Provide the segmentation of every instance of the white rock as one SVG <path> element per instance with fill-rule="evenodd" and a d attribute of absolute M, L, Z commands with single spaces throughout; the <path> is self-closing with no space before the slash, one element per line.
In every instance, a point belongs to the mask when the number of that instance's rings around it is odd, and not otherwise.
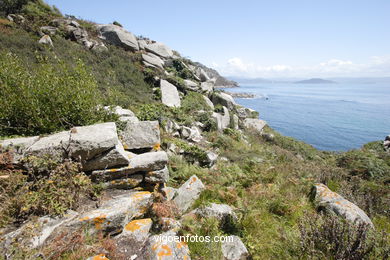
<path fill-rule="evenodd" d="M 214 91 L 214 84 L 212 82 L 208 81 L 206 82 L 202 82 L 200 86 L 201 90 L 206 93 L 208 94 Z"/>
<path fill-rule="evenodd" d="M 256 131 L 257 132 L 262 133 L 263 128 L 268 124 L 264 121 L 259 119 L 253 118 L 246 118 L 243 122 L 244 127 L 247 129 L 251 129 Z"/>
<path fill-rule="evenodd" d="M 152 53 L 148 53 L 146 54 L 142 54 L 142 57 L 145 63 L 152 65 L 152 67 L 157 67 L 163 69 L 164 62 L 161 58 L 156 55 L 155 55 Z"/>
<path fill-rule="evenodd" d="M 206 96 L 203 95 L 203 97 L 206 102 L 206 103 L 211 110 L 214 110 L 214 105 L 210 99 Z"/>
<path fill-rule="evenodd" d="M 195 212 L 198 216 L 206 218 L 212 217 L 216 218 L 220 221 L 234 221 L 234 222 L 238 220 L 237 215 L 236 215 L 231 207 L 225 204 L 221 204 L 211 203 L 210 205 L 196 209 Z"/>
<path fill-rule="evenodd" d="M 160 86 L 162 98 L 162 103 L 170 107 L 180 107 L 181 105 L 180 97 L 177 89 L 174 85 L 165 80 L 161 79 L 160 82 Z"/>
<path fill-rule="evenodd" d="M 53 46 L 53 43 L 51 37 L 49 35 L 45 35 L 41 37 L 39 41 L 39 44 L 50 45 L 48 46 Z"/>
<path fill-rule="evenodd" d="M 156 43 L 147 44 L 145 47 L 145 50 L 149 52 L 151 52 L 161 57 L 165 58 L 169 58 L 173 56 L 173 53 L 171 49 L 162 43 L 160 43 L 156 42 Z"/>
<path fill-rule="evenodd" d="M 199 87 L 197 83 L 191 80 L 185 79 L 184 82 L 185 87 L 190 90 L 194 91 L 198 90 Z"/>
<path fill-rule="evenodd" d="M 121 27 L 116 25 L 110 24 L 108 25 L 102 25 L 98 27 L 103 39 L 104 39 L 108 42 L 114 45 L 122 47 L 128 50 L 137 51 L 139 50 L 139 47 L 138 42 L 136 38 L 132 33 L 127 31 Z"/>
<path fill-rule="evenodd" d="M 154 171 L 147 172 L 145 175 L 145 182 L 150 183 L 167 183 L 169 179 L 169 172 L 168 167 L 165 166 L 163 169 Z"/>
<path fill-rule="evenodd" d="M 223 107 L 224 113 L 223 115 L 214 112 L 212 115 L 217 124 L 217 128 L 220 132 L 221 131 L 229 127 L 230 123 L 230 117 L 229 110 L 225 107 Z"/>
<path fill-rule="evenodd" d="M 190 260 L 190 252 L 187 244 L 183 242 L 173 240 L 175 236 L 178 236 L 176 232 L 172 231 L 168 231 L 159 235 L 154 235 L 149 238 L 148 249 L 148 256 L 144 259 L 155 260 L 174 260 L 183 259 Z"/>
<path fill-rule="evenodd" d="M 119 135 L 125 149 L 128 150 L 148 148 L 153 148 L 156 150 L 158 150 L 160 146 L 160 134 L 159 125 L 158 121 L 136 121 L 128 120 L 125 129 L 119 133 Z"/>
<path fill-rule="evenodd" d="M 228 94 L 222 92 L 220 93 L 213 93 L 212 97 L 211 99 L 214 105 L 221 104 L 219 105 L 226 106 L 229 110 L 233 110 L 235 108 L 236 104 L 232 96 Z"/>
<path fill-rule="evenodd" d="M 238 236 L 230 236 L 232 237 L 232 241 L 231 241 L 227 239 L 227 241 L 221 243 L 222 252 L 225 260 L 243 260 L 248 259 L 249 255 L 248 251 L 245 246 L 241 240 Z"/>

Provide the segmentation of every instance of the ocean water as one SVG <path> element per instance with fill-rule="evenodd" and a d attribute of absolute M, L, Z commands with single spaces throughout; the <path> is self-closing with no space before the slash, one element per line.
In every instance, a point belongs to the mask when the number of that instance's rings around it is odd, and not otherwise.
<path fill-rule="evenodd" d="M 256 94 L 256 98 L 250 99 L 236 99 L 236 103 L 259 111 L 261 119 L 266 120 L 271 127 L 286 136 L 290 136 L 308 143 L 321 150 L 336 151 L 344 151 L 360 147 L 369 141 L 384 140 L 385 136 L 390 134 L 390 84 L 379 83 L 375 84 L 349 84 L 345 83 L 331 84 L 307 84 L 273 83 L 242 85 L 238 88 L 225 89 L 231 92 L 244 92 Z"/>

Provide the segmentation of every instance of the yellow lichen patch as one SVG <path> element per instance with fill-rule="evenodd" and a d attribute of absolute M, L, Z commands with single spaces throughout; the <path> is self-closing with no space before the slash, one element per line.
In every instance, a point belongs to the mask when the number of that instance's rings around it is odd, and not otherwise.
<path fill-rule="evenodd" d="M 102 214 L 104 215 L 101 215 L 97 217 L 94 218 L 93 221 L 95 225 L 95 229 L 99 230 L 102 229 L 102 226 L 106 220 L 106 215 Z"/>
<path fill-rule="evenodd" d="M 190 181 L 189 185 L 191 185 L 197 181 L 197 178 L 196 177 L 192 177 L 191 181 Z"/>
<path fill-rule="evenodd" d="M 91 258 L 94 260 L 109 260 L 104 254 L 100 254 L 98 255 L 97 255 Z"/>
<path fill-rule="evenodd" d="M 137 192 L 132 194 L 131 197 L 132 198 L 136 200 L 140 199 L 147 195 L 150 195 L 151 193 L 147 191 L 142 191 L 144 192 Z"/>
<path fill-rule="evenodd" d="M 158 259 L 163 259 L 164 256 L 170 256 L 172 255 L 172 251 L 171 248 L 167 245 L 162 245 L 161 248 L 162 250 L 158 252 L 157 257 L 158 255 Z"/>
<path fill-rule="evenodd" d="M 127 144 L 123 144 L 124 149 L 127 150 L 129 149 L 129 146 Z"/>
<path fill-rule="evenodd" d="M 143 219 L 135 220 L 130 222 L 125 226 L 125 230 L 131 232 L 135 232 L 135 231 L 140 229 L 143 225 L 144 226 L 148 225 L 152 223 L 152 221 L 149 217 L 148 219 Z M 146 230 L 143 230 L 143 232 L 146 232 Z"/>
<path fill-rule="evenodd" d="M 161 146 L 161 144 L 160 143 L 156 143 L 153 147 L 153 150 L 158 151 L 160 150 Z"/>

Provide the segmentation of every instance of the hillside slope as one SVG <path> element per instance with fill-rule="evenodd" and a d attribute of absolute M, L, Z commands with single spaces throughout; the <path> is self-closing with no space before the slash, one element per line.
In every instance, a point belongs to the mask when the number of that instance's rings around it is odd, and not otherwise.
<path fill-rule="evenodd" d="M 137 37 L 117 24 L 101 25 L 61 15 L 57 10 L 39 1 L 7 1 L 0 5 L 3 15 L 0 19 L 0 136 L 0 204 L 0 259 L 292 259 L 385 259 L 389 257 L 390 147 L 390 136 L 384 143 L 380 141 L 367 144 L 361 149 L 338 154 L 319 151 L 309 145 L 281 135 L 267 126 L 256 111 L 237 105 L 231 96 L 215 89 L 217 78 L 200 64 L 184 58 L 164 44 L 142 37 Z M 205 242 L 195 240 L 179 241 L 164 241 L 168 236 L 201 237 L 231 236 L 233 241 Z"/>

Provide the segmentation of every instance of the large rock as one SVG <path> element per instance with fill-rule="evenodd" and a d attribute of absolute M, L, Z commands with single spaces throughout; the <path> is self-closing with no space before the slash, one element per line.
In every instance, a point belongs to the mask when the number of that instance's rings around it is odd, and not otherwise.
<path fill-rule="evenodd" d="M 244 107 L 237 105 L 236 107 L 236 111 L 239 118 L 243 120 L 243 119 L 248 118 L 257 118 L 259 117 L 259 113 L 256 111 L 252 109 Z"/>
<path fill-rule="evenodd" d="M 108 151 L 90 160 L 83 163 L 83 171 L 89 171 L 101 169 L 105 169 L 115 167 L 125 166 L 129 164 L 129 159 L 121 143 L 119 142 L 115 147 Z"/>
<path fill-rule="evenodd" d="M 197 176 L 193 175 L 179 188 L 177 190 L 177 194 L 175 198 L 173 200 L 174 202 L 178 208 L 182 213 L 188 210 L 191 206 L 195 200 L 199 198 L 200 194 L 204 189 L 205 187 L 201 181 Z"/>
<path fill-rule="evenodd" d="M 243 122 L 243 126 L 247 129 L 251 129 L 257 132 L 262 133 L 263 128 L 268 124 L 263 120 L 258 119 L 254 118 L 246 118 Z"/>
<path fill-rule="evenodd" d="M 176 241 L 174 238 L 178 236 L 176 232 L 172 231 L 168 231 L 159 235 L 155 235 L 150 237 L 148 241 L 149 241 L 147 249 L 147 255 L 144 259 L 155 260 L 176 260 L 181 259 L 190 260 L 190 252 L 188 246 L 185 242 Z"/>
<path fill-rule="evenodd" d="M 200 86 L 200 87 L 202 91 L 203 92 L 207 94 L 212 93 L 214 90 L 214 83 L 213 83 L 209 81 L 205 82 L 202 82 Z"/>
<path fill-rule="evenodd" d="M 140 122 L 132 121 L 127 121 L 125 129 L 119 133 L 120 138 L 126 150 L 153 148 L 158 149 L 160 145 L 160 134 L 159 125 L 158 121 L 138 121 Z"/>
<path fill-rule="evenodd" d="M 41 44 L 52 46 L 53 46 L 53 43 L 51 37 L 49 35 L 45 35 L 41 37 L 38 43 Z"/>
<path fill-rule="evenodd" d="M 198 77 L 199 77 L 202 82 L 205 82 L 210 80 L 210 78 L 206 72 L 201 68 L 198 68 L 197 72 L 196 73 Z"/>
<path fill-rule="evenodd" d="M 160 57 L 156 55 L 151 53 L 146 53 L 148 54 L 142 54 L 142 57 L 144 61 L 145 65 L 153 67 L 157 67 L 158 68 L 163 69 L 164 62 Z"/>
<path fill-rule="evenodd" d="M 51 26 L 44 26 L 40 27 L 40 32 L 41 36 L 48 35 L 55 35 L 58 31 L 59 30 L 55 27 Z"/>
<path fill-rule="evenodd" d="M 138 119 L 132 111 L 128 109 L 125 109 L 119 106 L 117 106 L 113 108 L 109 106 L 106 106 L 103 108 L 111 113 L 113 113 L 120 117 L 119 118 L 120 121 L 132 121 L 136 122 L 140 121 Z"/>
<path fill-rule="evenodd" d="M 213 217 L 217 219 L 221 222 L 231 222 L 231 221 L 235 222 L 238 220 L 237 215 L 236 215 L 231 207 L 225 204 L 221 204 L 211 203 L 210 205 L 196 209 L 195 212 L 196 215 L 206 218 Z"/>
<path fill-rule="evenodd" d="M 127 190 L 132 189 L 140 185 L 144 180 L 144 175 L 142 174 L 132 174 L 130 175 L 122 178 L 109 181 L 110 182 L 101 183 L 101 186 L 105 189 L 116 189 Z"/>
<path fill-rule="evenodd" d="M 134 192 L 121 195 L 104 202 L 100 208 L 84 213 L 76 220 L 66 225 L 66 227 L 70 228 L 84 226 L 88 227 L 93 231 L 102 231 L 106 233 L 116 234 L 120 232 L 125 224 L 136 218 L 143 216 L 151 205 L 153 201 L 152 193 L 145 191 L 142 192 Z"/>
<path fill-rule="evenodd" d="M 214 105 L 210 99 L 206 96 L 203 95 L 203 99 L 204 99 L 207 105 L 210 109 L 210 110 L 214 110 Z"/>
<path fill-rule="evenodd" d="M 197 91 L 199 88 L 198 84 L 195 82 L 191 80 L 185 79 L 184 81 L 184 85 L 186 89 L 193 91 Z"/>
<path fill-rule="evenodd" d="M 194 126 L 191 127 L 181 126 L 180 130 L 182 138 L 193 142 L 198 143 L 202 140 L 203 136 L 202 138 L 201 132 L 198 127 Z"/>
<path fill-rule="evenodd" d="M 390 151 L 390 135 L 386 136 L 385 141 L 384 139 L 383 145 L 385 150 Z"/>
<path fill-rule="evenodd" d="M 162 152 L 153 152 L 145 153 L 138 155 L 134 157 L 129 160 L 129 165 L 122 168 L 103 170 L 92 171 L 92 177 L 97 181 L 109 181 L 126 177 L 127 176 L 139 172 L 146 172 L 155 171 L 163 169 L 166 165 L 168 161 L 168 157 L 166 153 L 161 151 Z"/>
<path fill-rule="evenodd" d="M 100 154 L 113 148 L 119 144 L 116 125 L 113 121 L 108 123 L 104 123 L 87 126 L 73 128 L 70 132 L 70 138 L 69 149 L 70 155 L 74 158 L 80 158 L 82 162 L 89 160 Z"/>
<path fill-rule="evenodd" d="M 211 151 L 208 151 L 206 154 L 206 159 L 205 163 L 209 164 L 206 166 L 211 167 L 214 165 L 218 158 L 218 154 L 215 153 Z"/>
<path fill-rule="evenodd" d="M 171 49 L 162 43 L 160 43 L 157 42 L 155 43 L 148 44 L 145 46 L 145 50 L 149 52 L 153 53 L 161 57 L 166 58 L 171 58 L 173 55 L 173 53 Z"/>
<path fill-rule="evenodd" d="M 176 87 L 172 84 L 165 80 L 161 79 L 160 82 L 160 86 L 162 99 L 162 103 L 170 107 L 180 107 L 181 105 L 181 103 L 179 93 Z"/>
<path fill-rule="evenodd" d="M 211 98 L 211 99 L 215 106 L 216 105 L 218 104 L 226 107 L 230 110 L 232 110 L 235 108 L 236 104 L 232 96 L 228 94 L 224 93 L 220 92 L 222 93 L 214 93 Z"/>
<path fill-rule="evenodd" d="M 106 25 L 99 26 L 99 30 L 101 34 L 103 39 L 104 39 L 108 42 L 114 45 L 119 46 L 127 50 L 135 51 L 139 51 L 139 47 L 138 42 L 136 38 L 132 33 L 127 31 L 121 27 L 116 25 L 110 24 Z"/>
<path fill-rule="evenodd" d="M 225 260 L 243 260 L 248 259 L 249 255 L 249 253 L 247 249 L 241 240 L 238 236 L 231 236 L 225 241 L 221 243 L 222 253 L 224 257 Z M 228 239 L 231 238 L 233 239 Z"/>
<path fill-rule="evenodd" d="M 345 199 L 340 195 L 336 193 L 331 191 L 326 185 L 322 184 L 315 184 L 311 192 L 314 202 L 319 210 L 325 210 L 325 212 L 332 213 L 337 215 L 353 223 L 361 224 L 365 224 L 369 226 L 373 227 L 373 223 L 363 210 L 362 210 L 357 206 L 349 201 Z"/>
<path fill-rule="evenodd" d="M 217 129 L 220 131 L 221 131 L 229 127 L 230 123 L 230 117 L 229 110 L 225 107 L 223 107 L 224 113 L 223 115 L 215 112 L 212 114 L 212 118 L 216 121 L 217 125 Z"/>
<path fill-rule="evenodd" d="M 144 219 L 141 219 L 133 220 L 125 225 L 121 234 L 120 235 L 121 237 L 125 236 L 130 237 L 138 241 L 146 241 L 149 235 L 149 232 L 151 228 L 153 223 L 152 219 L 148 218 Z"/>

